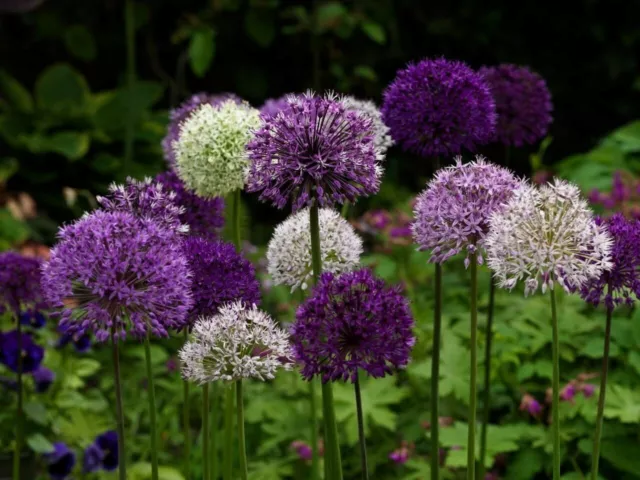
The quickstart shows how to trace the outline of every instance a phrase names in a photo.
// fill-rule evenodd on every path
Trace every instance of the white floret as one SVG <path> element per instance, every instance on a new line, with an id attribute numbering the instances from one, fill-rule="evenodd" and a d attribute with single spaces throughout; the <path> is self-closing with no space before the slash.
<path id="1" fill-rule="evenodd" d="M 378 160 L 383 160 L 387 150 L 395 143 L 389 133 L 389 127 L 383 122 L 382 115 L 375 103 L 369 100 L 361 100 L 351 96 L 346 96 L 341 99 L 349 110 L 355 111 L 365 116 L 371 120 L 374 137 L 374 142 L 378 155 Z"/>

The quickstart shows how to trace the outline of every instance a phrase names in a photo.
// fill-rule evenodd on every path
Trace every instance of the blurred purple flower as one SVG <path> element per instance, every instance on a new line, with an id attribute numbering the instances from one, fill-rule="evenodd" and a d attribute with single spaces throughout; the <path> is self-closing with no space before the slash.
<path id="1" fill-rule="evenodd" d="M 4 313 L 8 307 L 13 314 L 19 312 L 24 308 L 41 308 L 46 306 L 43 298 L 40 284 L 41 280 L 41 268 L 42 262 L 38 259 L 24 256 L 14 252 L 9 252 L 0 253 L 0 314 Z"/>
<path id="2" fill-rule="evenodd" d="M 586 384 L 582 385 L 581 390 L 585 398 L 589 398 L 593 396 L 595 392 L 595 386 L 592 384 Z"/>
<path id="3" fill-rule="evenodd" d="M 44 356 L 44 349 L 34 342 L 30 334 L 24 332 L 20 333 L 16 329 L 5 333 L 0 333 L 0 362 L 4 364 L 12 371 L 18 372 L 18 360 L 22 357 L 22 373 L 28 373 L 34 372 L 40 365 Z"/>
<path id="4" fill-rule="evenodd" d="M 47 471 L 53 480 L 65 480 L 71 473 L 76 462 L 76 456 L 64 442 L 55 442 L 53 452 L 44 455 L 44 458 L 47 464 Z"/>
<path id="5" fill-rule="evenodd" d="M 46 323 L 46 318 L 41 312 L 32 310 L 28 310 L 21 313 L 20 317 L 20 321 L 22 325 L 30 326 L 35 329 L 42 328 Z"/>
<path id="6" fill-rule="evenodd" d="M 51 385 L 55 379 L 55 373 L 49 369 L 41 365 L 37 369 L 32 372 L 32 376 L 34 380 L 36 392 L 43 393 L 48 390 Z"/>
<path id="7" fill-rule="evenodd" d="M 566 385 L 565 385 L 560 392 L 560 400 L 568 402 L 573 403 L 575 395 L 576 395 L 576 388 L 574 384 L 570 383 Z"/>
<path id="8" fill-rule="evenodd" d="M 291 443 L 291 448 L 295 450 L 300 459 L 307 461 L 311 461 L 313 454 L 312 447 L 305 442 L 300 440 L 298 440 Z"/>

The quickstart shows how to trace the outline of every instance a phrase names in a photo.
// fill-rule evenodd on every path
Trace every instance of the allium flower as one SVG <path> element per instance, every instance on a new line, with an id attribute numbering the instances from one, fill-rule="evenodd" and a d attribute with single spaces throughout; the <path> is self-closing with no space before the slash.
<path id="1" fill-rule="evenodd" d="M 249 168 L 249 160 L 245 152 L 245 147 L 261 123 L 259 112 L 245 103 L 238 104 L 233 101 L 227 101 L 216 107 L 206 104 L 194 112 L 181 126 L 179 139 L 173 144 L 176 156 L 176 168 L 179 176 L 188 188 L 203 197 L 211 197 L 222 196 L 238 189 L 243 189 L 246 182 Z"/>
<path id="2" fill-rule="evenodd" d="M 551 113 L 553 109 L 551 95 L 543 78 L 526 67 L 508 64 L 503 64 L 497 66 L 480 68 L 479 72 L 488 84 L 495 101 L 497 114 L 497 121 L 495 137 L 499 142 L 505 145 L 519 147 L 525 144 L 533 144 L 545 136 L 552 121 Z"/>
<path id="3" fill-rule="evenodd" d="M 95 198 L 104 210 L 114 212 L 127 212 L 138 218 L 155 221 L 160 226 L 179 233 L 185 233 L 189 232 L 189 226 L 182 223 L 181 216 L 185 213 L 185 209 L 176 203 L 176 193 L 164 188 L 162 184 L 154 181 L 150 178 L 140 181 L 127 177 L 126 184 L 120 185 L 113 183 L 109 188 L 110 194 L 105 197 L 99 196 Z"/>
<path id="4" fill-rule="evenodd" d="M 44 356 L 44 349 L 33 341 L 31 335 L 23 332 L 19 333 L 16 329 L 5 333 L 0 333 L 0 362 L 4 364 L 12 371 L 18 372 L 18 368 L 19 358 L 22 358 L 22 373 L 28 373 L 34 372 L 40 365 Z"/>
<path id="5" fill-rule="evenodd" d="M 307 283 L 312 277 L 312 266 L 309 209 L 304 209 L 293 214 L 282 223 L 277 226 L 267 248 L 268 271 L 276 285 L 284 285 L 291 286 L 292 291 L 299 287 L 303 289 L 307 289 Z M 320 247 L 322 259 L 323 270 L 337 274 L 352 270 L 358 265 L 360 256 L 363 250 L 362 241 L 353 228 L 339 213 L 333 210 L 324 208 L 319 210 Z"/>
<path id="6" fill-rule="evenodd" d="M 183 377 L 201 384 L 220 380 L 231 381 L 247 378 L 255 378 L 261 380 L 273 379 L 278 368 L 291 369 L 291 351 L 287 333 L 280 328 L 264 311 L 258 310 L 256 306 L 248 307 L 238 301 L 221 307 L 216 315 L 209 317 L 202 317 L 194 326 L 191 341 L 187 342 L 179 352 Z"/>
<path id="7" fill-rule="evenodd" d="M 280 97 L 267 99 L 264 103 L 260 108 L 260 113 L 263 118 L 271 116 L 275 116 L 281 111 L 285 110 L 289 107 L 289 103 L 288 98 L 295 94 L 287 94 Z"/>
<path id="8" fill-rule="evenodd" d="M 47 463 L 47 472 L 53 480 L 65 480 L 71 473 L 76 462 L 76 457 L 74 452 L 70 450 L 66 444 L 62 442 L 56 442 L 54 445 L 54 449 L 51 453 L 44 455 L 44 457 Z"/>
<path id="9" fill-rule="evenodd" d="M 389 128 L 384 122 L 380 111 L 373 101 L 367 100 L 361 100 L 351 96 L 344 96 L 343 101 L 347 108 L 363 115 L 371 120 L 374 137 L 374 143 L 377 149 L 379 160 L 384 160 L 387 149 L 395 143 L 389 133 Z"/>
<path id="10" fill-rule="evenodd" d="M 49 369 L 41 365 L 37 369 L 32 372 L 32 376 L 34 380 L 36 392 L 43 393 L 48 390 L 51 385 L 55 379 L 55 373 Z"/>
<path id="11" fill-rule="evenodd" d="M 382 118 L 389 127 L 393 138 L 403 149 L 425 157 L 449 156 L 461 153 L 463 148 L 474 151 L 477 145 L 485 144 L 491 140 L 496 125 L 496 115 L 495 104 L 488 86 L 482 76 L 463 63 L 440 58 L 435 60 L 425 59 L 398 72 L 396 78 L 385 90 L 382 108 Z"/>
<path id="12" fill-rule="evenodd" d="M 291 332 L 295 358 L 302 366 L 302 376 L 309 380 L 315 375 L 321 375 L 323 382 L 341 379 L 354 381 L 359 368 L 374 377 L 381 377 L 407 365 L 411 349 L 415 342 L 412 329 L 414 323 L 407 300 L 401 295 L 398 287 L 388 287 L 382 280 L 375 278 L 367 268 L 359 271 L 345 273 L 338 277 L 325 271 L 305 302 L 298 308 Z"/>
<path id="13" fill-rule="evenodd" d="M 231 93 L 209 94 L 202 92 L 192 96 L 177 107 L 177 108 L 170 111 L 170 119 L 166 135 L 162 142 L 165 159 L 172 169 L 175 165 L 175 154 L 173 145 L 179 138 L 181 124 L 196 110 L 205 103 L 215 107 L 229 100 L 239 103 L 243 102 L 239 97 Z"/>
<path id="14" fill-rule="evenodd" d="M 632 305 L 635 299 L 640 297 L 640 221 L 635 219 L 626 219 L 623 215 L 618 213 L 608 219 L 596 218 L 596 224 L 605 228 L 613 241 L 611 252 L 612 269 L 604 272 L 598 277 L 592 278 L 582 286 L 581 295 L 584 300 L 594 305 L 598 305 L 602 300 L 608 308 L 613 309 L 616 305 L 625 304 Z"/>
<path id="15" fill-rule="evenodd" d="M 189 234 L 211 240 L 217 239 L 219 230 L 224 226 L 224 200 L 220 197 L 204 198 L 187 189 L 183 182 L 174 171 L 169 171 L 158 174 L 155 178 L 156 181 L 163 185 L 166 190 L 175 194 L 174 200 L 177 206 L 181 207 L 182 212 L 179 216 L 181 222 L 189 226 Z"/>
<path id="16" fill-rule="evenodd" d="M 541 280 L 543 293 L 558 281 L 563 288 L 570 292 L 580 288 L 588 281 L 601 275 L 612 267 L 611 256 L 612 241 L 604 226 L 596 224 L 592 213 L 580 194 L 577 186 L 555 178 L 552 183 L 536 188 L 525 184 L 516 191 L 503 209 L 493 214 L 490 220 L 490 228 L 485 243 L 488 254 L 488 264 L 502 288 L 512 289 L 518 281 L 525 281 L 525 295 L 535 292 Z"/>
<path id="17" fill-rule="evenodd" d="M 18 312 L 27 307 L 33 307 L 40 308 L 45 306 L 43 299 L 40 285 L 41 275 L 41 261 L 37 259 L 23 256 L 14 252 L 4 252 L 0 254 L 0 314 L 4 313 L 8 307 L 12 313 Z"/>
<path id="18" fill-rule="evenodd" d="M 484 161 L 483 157 L 477 156 L 475 162 L 463 164 L 460 157 L 456 157 L 456 165 L 439 170 L 434 179 L 430 181 L 426 189 L 418 198 L 414 209 L 415 221 L 412 227 L 414 238 L 420 250 L 432 250 L 431 262 L 441 263 L 464 250 L 466 254 L 465 266 L 470 262 L 469 254 L 478 253 L 477 262 L 483 264 L 482 250 L 489 227 L 489 219 L 492 213 L 499 211 L 511 197 L 513 193 L 522 183 L 509 170 Z"/>
<path id="19" fill-rule="evenodd" d="M 251 305 L 260 303 L 260 285 L 253 266 L 250 262 L 237 252 L 232 244 L 220 241 L 211 242 L 200 238 L 189 238 L 184 243 L 184 249 L 192 274 L 192 292 L 194 303 L 188 315 L 190 323 L 195 321 L 197 317 L 216 315 L 222 305 L 239 300 L 246 304 Z"/>
<path id="20" fill-rule="evenodd" d="M 382 172 L 377 161 L 378 152 L 376 148 L 372 120 L 348 108 L 341 99 L 332 94 L 321 97 L 309 92 L 304 95 L 288 97 L 289 107 L 276 116 L 266 118 L 264 123 L 248 146 L 249 156 L 252 162 L 248 186 L 249 192 L 260 192 L 260 200 L 272 202 L 277 208 L 282 208 L 291 200 L 294 210 L 313 205 L 316 200 L 319 206 L 331 206 L 336 203 L 355 202 L 358 197 L 370 195 L 378 191 Z"/>
<path id="21" fill-rule="evenodd" d="M 43 288 L 52 305 L 62 310 L 60 325 L 68 335 L 79 336 L 92 331 L 98 341 L 105 341 L 113 330 L 116 336 L 124 340 L 127 331 L 138 338 L 146 336 L 148 331 L 157 336 L 168 336 L 168 329 L 179 329 L 185 325 L 187 313 L 192 306 L 190 273 L 180 242 L 176 242 L 175 233 L 162 228 L 152 221 L 137 219 L 128 213 L 97 211 L 62 229 L 58 233 L 59 243 L 51 250 L 51 258 L 43 270 Z"/>

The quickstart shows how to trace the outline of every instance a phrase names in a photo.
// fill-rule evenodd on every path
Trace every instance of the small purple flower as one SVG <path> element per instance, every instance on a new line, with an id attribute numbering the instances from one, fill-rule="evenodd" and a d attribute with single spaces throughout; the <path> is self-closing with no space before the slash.
<path id="1" fill-rule="evenodd" d="M 593 396 L 595 392 L 595 386 L 592 384 L 586 384 L 582 385 L 581 390 L 585 398 L 589 398 Z"/>
<path id="2" fill-rule="evenodd" d="M 274 117 L 267 117 L 246 149 L 252 163 L 247 188 L 248 192 L 259 192 L 261 200 L 282 208 L 291 201 L 294 211 L 316 203 L 322 207 L 356 201 L 359 196 L 368 196 L 377 192 L 380 185 L 381 170 L 378 164 L 371 119 L 351 110 L 335 95 L 317 96 L 310 92 L 304 95 L 288 97 L 289 108 Z"/>
<path id="3" fill-rule="evenodd" d="M 36 392 L 43 393 L 47 391 L 55 379 L 55 373 L 49 369 L 41 365 L 37 369 L 32 372 L 32 376 L 34 380 Z"/>
<path id="4" fill-rule="evenodd" d="M 497 122 L 495 134 L 496 140 L 505 145 L 519 147 L 526 144 L 533 144 L 545 136 L 552 121 L 553 106 L 550 93 L 544 79 L 538 74 L 530 70 L 526 67 L 508 64 L 503 64 L 492 67 L 483 67 L 479 71 L 489 85 L 492 94 L 495 100 L 497 115 Z"/>
<path id="5" fill-rule="evenodd" d="M 20 323 L 23 325 L 29 326 L 35 329 L 39 329 L 43 327 L 46 323 L 46 319 L 44 315 L 38 311 L 28 310 L 21 313 L 20 318 Z"/>
<path id="6" fill-rule="evenodd" d="M 65 480 L 71 473 L 76 462 L 76 456 L 64 442 L 55 442 L 53 453 L 45 454 L 44 457 L 47 463 L 47 471 L 53 480 Z"/>
<path id="7" fill-rule="evenodd" d="M 464 149 L 475 151 L 477 145 L 481 145 L 490 141 L 494 132 L 496 120 L 495 104 L 488 85 L 482 76 L 463 63 L 440 58 L 423 60 L 415 64 L 409 64 L 405 69 L 398 71 L 395 80 L 385 89 L 383 104 L 381 109 L 384 122 L 390 129 L 391 136 L 404 150 L 412 152 L 424 157 L 448 156 L 459 154 Z"/>
<path id="8" fill-rule="evenodd" d="M 177 371 L 178 369 L 178 362 L 176 358 L 175 357 L 171 357 L 166 361 L 165 366 L 167 370 L 169 373 L 173 373 Z"/>
<path id="9" fill-rule="evenodd" d="M 101 464 L 103 455 L 102 451 L 99 446 L 92 442 L 84 451 L 83 460 L 83 473 L 91 473 L 96 472 L 101 469 Z"/>
<path id="10" fill-rule="evenodd" d="M 576 388 L 574 384 L 570 383 L 566 385 L 565 385 L 560 392 L 560 400 L 568 402 L 573 403 L 575 395 L 576 395 Z"/>
<path id="11" fill-rule="evenodd" d="M 107 431 L 96 438 L 95 442 L 102 451 L 103 453 L 102 464 L 102 468 L 107 471 L 114 471 L 118 466 L 119 461 L 118 454 L 118 437 L 116 431 Z"/>
<path id="12" fill-rule="evenodd" d="M 19 312 L 25 307 L 41 308 L 46 306 L 43 300 L 40 284 L 41 276 L 41 260 L 34 258 L 26 257 L 15 252 L 5 252 L 0 254 L 0 314 L 4 313 L 8 307 L 12 313 Z"/>
<path id="13" fill-rule="evenodd" d="M 13 371 L 18 373 L 18 364 L 19 358 L 22 358 L 22 373 L 28 373 L 34 372 L 40 365 L 44 356 L 44 349 L 33 341 L 31 335 L 24 332 L 20 333 L 16 330 L 5 333 L 0 333 L 0 361 Z"/>
<path id="14" fill-rule="evenodd" d="M 311 460 L 313 455 L 313 451 L 310 445 L 303 441 L 298 440 L 291 443 L 291 448 L 295 450 L 300 459 L 307 461 Z"/>
<path id="15" fill-rule="evenodd" d="M 530 415 L 534 417 L 538 417 L 542 411 L 542 406 L 533 396 L 529 394 L 523 395 L 519 409 L 522 411 L 527 411 Z"/>
<path id="16" fill-rule="evenodd" d="M 410 449 L 404 445 L 399 448 L 389 453 L 388 458 L 398 465 L 404 465 L 408 460 L 410 456 Z"/>
<path id="17" fill-rule="evenodd" d="M 76 352 L 81 353 L 85 353 L 90 349 L 91 345 L 91 339 L 89 334 L 74 335 L 68 334 L 68 327 L 58 324 L 58 333 L 61 335 L 55 345 L 56 348 L 63 348 L 70 343 L 72 343 Z"/>
<path id="18" fill-rule="evenodd" d="M 302 376 L 308 380 L 319 374 L 324 382 L 341 379 L 354 381 L 359 369 L 365 370 L 371 377 L 382 377 L 408 365 L 410 350 L 415 342 L 412 330 L 414 322 L 407 301 L 396 287 L 388 287 L 382 280 L 375 278 L 371 271 L 365 269 L 346 273 L 337 277 L 328 272 L 324 273 L 308 298 L 297 310 L 296 319 L 291 331 L 294 357 L 302 366 Z"/>

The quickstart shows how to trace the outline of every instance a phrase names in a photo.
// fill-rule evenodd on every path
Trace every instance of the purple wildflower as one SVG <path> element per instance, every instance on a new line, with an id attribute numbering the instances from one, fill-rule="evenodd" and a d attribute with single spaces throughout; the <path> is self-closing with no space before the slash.
<path id="1" fill-rule="evenodd" d="M 386 89 L 381 109 L 384 123 L 389 126 L 392 137 L 403 149 L 425 157 L 448 156 L 461 153 L 463 148 L 474 152 L 477 145 L 485 144 L 491 140 L 495 128 L 496 118 L 495 104 L 488 86 L 482 76 L 463 63 L 440 58 L 423 60 L 416 64 L 409 64 L 405 69 L 398 71 L 395 79 Z"/>
<path id="2" fill-rule="evenodd" d="M 56 348 L 63 348 L 70 343 L 73 343 L 74 349 L 79 353 L 83 353 L 87 352 L 90 348 L 91 344 L 91 339 L 89 334 L 74 335 L 68 334 L 68 327 L 59 325 L 58 326 L 58 333 L 61 335 L 55 345 Z"/>
<path id="3" fill-rule="evenodd" d="M 0 362 L 4 364 L 12 371 L 18 372 L 18 366 L 19 358 L 22 358 L 22 373 L 29 373 L 34 372 L 40 365 L 44 356 L 44 349 L 34 342 L 30 334 L 13 330 L 6 333 L 0 333 Z"/>
<path id="4" fill-rule="evenodd" d="M 640 296 L 640 221 L 635 219 L 628 219 L 618 213 L 609 218 L 596 218 L 596 224 L 605 226 L 613 241 L 611 252 L 611 258 L 613 266 L 609 271 L 605 271 L 599 276 L 588 281 L 581 290 L 581 295 L 584 300 L 594 305 L 598 305 L 603 300 L 607 308 L 613 309 L 616 305 L 625 304 L 632 305 L 635 299 Z"/>
<path id="5" fill-rule="evenodd" d="M 337 277 L 325 271 L 308 299 L 297 309 L 296 320 L 291 329 L 294 358 L 302 365 L 302 374 L 308 381 L 315 375 L 321 375 L 324 382 L 340 379 L 354 381 L 359 368 L 374 377 L 381 377 L 407 365 L 411 349 L 415 342 L 412 332 L 413 320 L 408 303 L 397 287 L 387 287 L 383 280 L 378 279 L 367 269 L 345 273 Z"/>
<path id="6" fill-rule="evenodd" d="M 435 177 L 417 199 L 414 211 L 416 220 L 412 227 L 414 238 L 420 250 L 432 250 L 431 262 L 442 263 L 451 257 L 466 250 L 465 266 L 469 261 L 469 255 L 478 252 L 478 263 L 483 264 L 482 252 L 477 250 L 483 247 L 485 237 L 489 229 L 489 218 L 509 200 L 514 190 L 519 187 L 520 182 L 509 170 L 484 161 L 483 157 L 477 157 L 476 161 L 462 165 L 460 158 L 456 158 L 456 165 L 439 170 Z"/>
<path id="7" fill-rule="evenodd" d="M 576 395 L 576 388 L 574 384 L 570 383 L 566 385 L 565 385 L 560 392 L 560 400 L 569 402 L 573 403 L 575 395 Z"/>
<path id="8" fill-rule="evenodd" d="M 97 436 L 92 444 L 85 449 L 83 463 L 83 472 L 90 473 L 103 469 L 106 471 L 114 471 L 118 466 L 118 437 L 116 431 L 107 431 Z"/>
<path id="9" fill-rule="evenodd" d="M 295 450 L 299 458 L 303 460 L 307 461 L 311 460 L 313 455 L 313 451 L 310 445 L 303 441 L 297 440 L 291 443 L 291 448 Z"/>
<path id="10" fill-rule="evenodd" d="M 588 383 L 581 386 L 581 390 L 585 398 L 589 398 L 593 396 L 595 392 L 595 386 L 592 384 L 588 384 Z"/>
<path id="11" fill-rule="evenodd" d="M 523 395 L 519 409 L 522 411 L 527 411 L 531 416 L 535 417 L 539 416 L 542 410 L 542 406 L 534 397 L 529 394 Z"/>
<path id="12" fill-rule="evenodd" d="M 178 369 L 178 362 L 176 358 L 174 357 L 170 357 L 165 363 L 165 367 L 169 373 L 173 373 L 177 371 Z"/>
<path id="13" fill-rule="evenodd" d="M 94 442 L 85 448 L 83 458 L 83 473 L 91 473 L 99 471 L 101 467 L 102 457 L 103 456 L 102 451 Z"/>
<path id="14" fill-rule="evenodd" d="M 32 376 L 34 380 L 36 392 L 43 393 L 48 390 L 48 389 L 55 379 L 55 373 L 49 369 L 41 365 L 37 369 L 32 372 Z"/>
<path id="15" fill-rule="evenodd" d="M 533 144 L 545 136 L 552 121 L 553 106 L 550 93 L 544 79 L 538 74 L 530 70 L 526 67 L 508 64 L 504 64 L 496 66 L 480 68 L 479 72 L 488 83 L 496 104 L 497 120 L 495 139 L 504 145 L 519 147 L 525 144 Z"/>
<path id="16" fill-rule="evenodd" d="M 183 210 L 179 217 L 181 222 L 189 226 L 189 235 L 201 237 L 210 240 L 217 238 L 219 230 L 224 226 L 224 200 L 220 197 L 216 197 L 204 198 L 197 195 L 186 187 L 184 183 L 174 171 L 170 170 L 157 175 L 155 180 L 164 186 L 165 189 L 175 194 L 174 200 L 177 205 Z"/>
<path id="17" fill-rule="evenodd" d="M 13 312 L 20 312 L 23 307 L 31 307 L 40 308 L 45 306 L 43 299 L 40 285 L 41 275 L 41 260 L 34 258 L 26 257 L 15 252 L 5 252 L 0 254 L 0 314 L 4 313 L 7 307 Z"/>
<path id="18" fill-rule="evenodd" d="M 105 341 L 112 332 L 121 339 L 125 339 L 127 330 L 138 338 L 146 336 L 148 331 L 157 336 L 168 336 L 168 329 L 179 329 L 185 325 L 187 313 L 193 304 L 190 293 L 191 281 L 186 259 L 174 233 L 162 228 L 152 221 L 134 218 L 130 213 L 97 211 L 62 229 L 58 233 L 59 243 L 51 250 L 51 258 L 43 270 L 43 287 L 48 298 L 54 306 L 62 310 L 60 324 L 67 334 L 77 337 L 92 331 L 98 341 Z"/>
<path id="19" fill-rule="evenodd" d="M 411 451 L 408 445 L 404 441 L 401 447 L 389 453 L 388 458 L 398 465 L 404 465 L 408 460 L 411 454 Z"/>
<path id="20" fill-rule="evenodd" d="M 289 107 L 289 103 L 288 98 L 294 94 L 287 94 L 280 97 L 267 99 L 264 103 L 260 108 L 260 113 L 263 118 L 271 117 L 275 117 L 281 111 L 285 110 Z"/>
<path id="21" fill-rule="evenodd" d="M 282 208 L 291 200 L 294 211 L 316 203 L 321 207 L 355 201 L 360 196 L 368 196 L 378 191 L 380 184 L 381 169 L 378 165 L 371 120 L 354 111 L 350 111 L 338 97 L 329 94 L 323 97 L 309 93 L 299 96 L 288 97 L 289 108 L 274 117 L 268 117 L 247 147 L 249 157 L 252 162 L 247 191 L 260 193 L 260 200 L 272 202 L 276 207 Z"/>
<path id="22" fill-rule="evenodd" d="M 47 463 L 47 471 L 53 480 L 65 480 L 72 471 L 76 461 L 76 456 L 64 442 L 55 442 L 53 452 L 43 455 Z"/>
<path id="23" fill-rule="evenodd" d="M 232 100 L 240 104 L 242 101 L 238 96 L 232 93 L 209 94 L 202 92 L 192 96 L 175 109 L 170 111 L 170 120 L 167 129 L 167 133 L 162 142 L 165 159 L 170 168 L 175 167 L 176 159 L 173 144 L 178 140 L 180 133 L 180 126 L 189 116 L 203 104 L 209 104 L 213 106 L 218 106 L 228 100 Z"/>
<path id="24" fill-rule="evenodd" d="M 41 312 L 28 309 L 30 310 L 25 311 L 20 314 L 20 323 L 23 325 L 29 326 L 35 329 L 39 329 L 43 327 L 46 323 L 46 317 Z"/>

